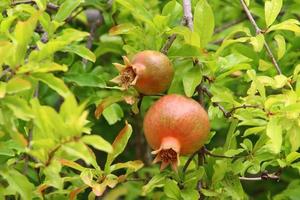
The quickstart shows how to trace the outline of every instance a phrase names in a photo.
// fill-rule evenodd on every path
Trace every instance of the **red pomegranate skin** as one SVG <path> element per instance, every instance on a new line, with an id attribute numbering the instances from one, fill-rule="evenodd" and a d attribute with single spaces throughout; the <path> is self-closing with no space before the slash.
<path id="1" fill-rule="evenodd" d="M 135 54 L 131 61 L 132 66 L 136 73 L 137 77 L 136 82 L 134 86 L 136 90 L 143 94 L 150 95 L 161 93 L 168 89 L 172 81 L 174 75 L 174 71 L 171 63 L 167 56 L 157 51 L 147 50 Z"/>
<path id="2" fill-rule="evenodd" d="M 177 147 L 176 142 L 169 142 L 174 144 L 174 148 L 169 145 L 169 147 L 173 149 L 180 155 L 185 155 L 194 153 L 202 147 L 208 137 L 210 130 L 209 118 L 206 112 L 198 102 L 190 98 L 175 94 L 171 94 L 163 97 L 153 104 L 145 115 L 144 122 L 144 132 L 148 143 L 152 149 L 157 150 L 162 149 L 161 146 L 168 146 L 162 143 L 171 139 L 164 139 L 167 138 L 174 138 L 179 142 L 179 147 Z"/>

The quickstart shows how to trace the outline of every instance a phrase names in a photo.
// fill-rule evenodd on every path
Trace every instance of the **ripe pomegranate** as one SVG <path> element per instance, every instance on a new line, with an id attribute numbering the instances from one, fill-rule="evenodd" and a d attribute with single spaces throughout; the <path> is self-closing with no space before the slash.
<path id="1" fill-rule="evenodd" d="M 120 71 L 120 75 L 116 77 L 111 81 L 120 85 L 126 89 L 132 85 L 141 93 L 147 95 L 151 95 L 164 92 L 170 85 L 173 78 L 174 71 L 171 63 L 167 56 L 159 52 L 150 50 L 146 50 L 138 53 L 134 56 L 131 62 L 129 60 L 126 56 L 123 56 L 125 66 L 118 63 L 113 63 L 115 67 Z"/>
<path id="2" fill-rule="evenodd" d="M 153 104 L 145 115 L 144 122 L 144 133 L 148 143 L 154 151 L 152 153 L 157 155 L 153 162 L 162 162 L 161 166 L 161 170 L 168 166 L 170 164 L 172 168 L 176 171 L 179 164 L 179 155 L 185 155 L 194 153 L 202 147 L 208 136 L 210 131 L 210 127 L 208 115 L 199 103 L 192 99 L 180 95 L 172 94 L 163 97 Z"/>

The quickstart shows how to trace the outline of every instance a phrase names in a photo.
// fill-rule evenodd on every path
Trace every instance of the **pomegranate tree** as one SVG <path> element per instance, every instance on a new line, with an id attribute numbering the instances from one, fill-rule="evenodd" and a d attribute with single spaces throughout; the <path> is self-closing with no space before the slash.
<path id="1" fill-rule="evenodd" d="M 120 71 L 120 75 L 111 80 L 126 89 L 131 85 L 135 87 L 137 91 L 143 94 L 147 95 L 151 95 L 163 92 L 168 89 L 170 85 L 173 78 L 174 72 L 172 65 L 170 61 L 167 56 L 159 52 L 150 50 L 146 50 L 136 54 L 131 61 L 125 56 L 123 55 L 124 65 L 118 63 L 114 63 L 114 66 Z"/>
<path id="2" fill-rule="evenodd" d="M 210 127 L 208 115 L 199 103 L 192 99 L 180 95 L 172 94 L 163 97 L 153 104 L 148 111 L 144 119 L 144 132 L 148 143 L 154 151 L 152 153 L 157 155 L 153 162 L 162 162 L 161 169 L 163 169 L 169 165 L 176 171 L 179 164 L 179 155 L 185 155 L 194 153 L 202 147 L 208 136 L 210 131 Z"/>

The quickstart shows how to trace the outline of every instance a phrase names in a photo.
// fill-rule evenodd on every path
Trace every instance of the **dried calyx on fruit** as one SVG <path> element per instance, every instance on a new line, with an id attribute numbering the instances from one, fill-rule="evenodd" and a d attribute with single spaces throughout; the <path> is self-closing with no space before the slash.
<path id="1" fill-rule="evenodd" d="M 157 155 L 153 162 L 162 162 L 161 169 L 163 169 L 169 165 L 176 171 L 179 164 L 179 155 L 186 155 L 194 153 L 202 147 L 208 137 L 210 130 L 209 118 L 206 112 L 199 103 L 192 99 L 179 95 L 174 94 L 170 95 L 166 95 L 153 104 L 148 111 L 144 119 L 144 132 L 148 143 L 154 151 L 152 153 Z"/>
<path id="2" fill-rule="evenodd" d="M 136 54 L 131 61 L 125 56 L 123 55 L 124 65 L 117 63 L 113 63 L 114 65 L 121 74 L 110 81 L 118 84 L 125 89 L 128 89 L 129 86 L 134 86 L 138 92 L 147 95 L 151 95 L 161 93 L 168 89 L 172 81 L 174 73 L 172 65 L 168 57 L 161 53 L 156 51 L 146 50 Z"/>

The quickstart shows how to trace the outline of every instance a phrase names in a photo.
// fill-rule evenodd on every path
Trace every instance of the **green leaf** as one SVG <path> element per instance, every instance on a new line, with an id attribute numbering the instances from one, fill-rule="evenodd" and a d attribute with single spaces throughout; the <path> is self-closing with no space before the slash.
<path id="1" fill-rule="evenodd" d="M 257 134 L 262 131 L 266 129 L 266 127 L 251 127 L 253 128 L 248 128 L 244 133 L 243 137 L 245 137 L 253 134 Z"/>
<path id="2" fill-rule="evenodd" d="M 74 53 L 85 59 L 90 60 L 88 61 L 94 62 L 96 61 L 96 57 L 94 53 L 87 48 L 81 45 L 73 45 L 75 44 L 67 46 L 63 49 L 63 51 L 70 52 Z"/>
<path id="3" fill-rule="evenodd" d="M 62 22 L 68 18 L 71 14 L 83 1 L 81 0 L 66 0 L 60 5 L 59 9 L 54 18 L 54 20 L 59 21 L 57 22 Z"/>
<path id="4" fill-rule="evenodd" d="M 145 195 L 150 193 L 154 188 L 159 187 L 164 187 L 165 184 L 164 184 L 166 180 L 166 176 L 167 176 L 166 172 L 162 172 L 164 173 L 161 173 L 154 175 L 151 179 L 147 184 L 143 186 L 142 191 L 142 195 L 145 196 Z"/>
<path id="5" fill-rule="evenodd" d="M 266 31 L 269 32 L 277 30 L 287 30 L 292 31 L 299 34 L 300 32 L 300 22 L 297 20 L 293 19 L 289 19 L 287 20 L 275 25 L 273 25 Z"/>
<path id="6" fill-rule="evenodd" d="M 61 164 L 58 160 L 54 159 L 53 159 L 49 165 L 43 169 L 43 173 L 45 174 L 45 179 L 44 183 L 48 185 L 50 185 L 58 189 L 63 189 L 63 186 L 64 182 L 61 176 L 60 177 L 60 172 L 62 168 Z"/>
<path id="7" fill-rule="evenodd" d="M 113 104 L 109 106 L 104 109 L 103 114 L 104 118 L 106 119 L 110 126 L 111 125 L 112 125 L 119 121 L 123 118 L 124 114 L 122 109 L 120 105 L 116 103 Z"/>
<path id="8" fill-rule="evenodd" d="M 300 153 L 298 152 L 292 152 L 286 157 L 286 161 L 288 165 L 295 161 L 296 160 L 300 158 Z"/>
<path id="9" fill-rule="evenodd" d="M 126 124 L 124 128 L 120 131 L 118 135 L 115 139 L 112 145 L 113 149 L 113 152 L 108 154 L 107 160 L 105 166 L 105 171 L 107 172 L 110 170 L 110 166 L 111 164 L 117 156 L 123 152 L 125 148 L 132 133 L 132 129 L 131 125 L 126 122 Z"/>
<path id="10" fill-rule="evenodd" d="M 4 169 L 1 169 L 0 171 L 0 175 L 8 182 L 9 186 L 9 188 L 11 188 L 18 193 L 19 193 L 23 200 L 31 200 L 33 199 L 33 195 L 35 188 L 33 184 L 22 174 L 16 170 L 12 168 L 6 169 L 8 168 Z"/>
<path id="11" fill-rule="evenodd" d="M 243 150 L 245 149 L 238 148 L 240 149 L 231 149 L 225 152 L 224 155 L 227 156 L 231 157 L 239 154 L 245 151 Z"/>
<path id="12" fill-rule="evenodd" d="M 200 195 L 198 191 L 194 189 L 183 189 L 185 190 L 181 190 L 180 193 L 181 196 L 183 200 L 192 200 L 199 199 Z"/>
<path id="13" fill-rule="evenodd" d="M 272 63 L 266 61 L 262 59 L 259 59 L 259 65 L 258 69 L 261 71 L 265 71 L 273 67 Z"/>
<path id="14" fill-rule="evenodd" d="M 276 195 L 271 199 L 276 200 L 284 200 L 282 199 L 297 200 L 299 198 L 300 194 L 300 189 L 299 191 L 300 184 L 300 180 L 294 179 L 296 180 L 291 181 L 287 188 L 280 193 Z"/>
<path id="15" fill-rule="evenodd" d="M 144 166 L 143 162 L 139 160 L 134 160 L 136 161 L 130 161 L 123 163 L 118 163 L 113 165 L 112 164 L 110 168 L 111 172 L 117 170 L 124 168 L 132 170 L 135 172 L 137 171 Z"/>
<path id="16" fill-rule="evenodd" d="M 16 49 L 15 53 L 14 62 L 16 66 L 12 66 L 10 67 L 15 67 L 18 65 L 22 64 L 24 61 L 25 56 L 27 51 L 27 47 L 29 44 L 33 35 L 40 13 L 38 11 L 37 13 L 30 17 L 27 21 L 23 22 L 21 21 L 17 23 L 14 33 L 14 37 L 16 44 Z"/>
<path id="17" fill-rule="evenodd" d="M 211 39 L 211 38 L 213 34 L 215 24 L 214 19 L 214 14 L 212 9 L 206 0 L 199 0 L 197 4 L 194 11 L 194 30 L 199 34 L 200 38 L 200 44 L 203 49 Z"/>
<path id="18" fill-rule="evenodd" d="M 295 127 L 291 128 L 288 134 L 290 136 L 288 136 L 291 146 L 291 150 L 293 151 L 297 151 L 299 149 L 300 145 L 300 141 L 299 126 L 293 126 Z"/>
<path id="19" fill-rule="evenodd" d="M 31 109 L 28 104 L 25 100 L 19 97 L 15 96 L 7 96 L 2 100 L 4 105 L 10 109 L 14 114 L 17 118 L 22 119 L 26 121 L 30 120 L 30 119 L 34 118 L 34 116 Z"/>
<path id="20" fill-rule="evenodd" d="M 47 0 L 34 0 L 39 8 L 39 9 L 44 11 L 46 9 L 47 5 Z"/>
<path id="21" fill-rule="evenodd" d="M 282 7 L 282 0 L 266 0 L 265 3 L 265 19 L 267 27 L 269 27 L 273 23 L 280 12 L 280 11 Z"/>
<path id="22" fill-rule="evenodd" d="M 278 118 L 272 117 L 268 123 L 267 126 L 266 133 L 269 138 L 270 138 L 268 146 L 270 149 L 274 154 L 278 154 L 280 152 L 282 143 L 282 128 L 279 122 Z"/>
<path id="23" fill-rule="evenodd" d="M 7 84 L 6 88 L 6 92 L 9 94 L 17 93 L 22 91 L 27 90 L 31 88 L 31 83 L 28 81 L 20 77 L 15 77 L 11 79 L 10 79 Z"/>
<path id="24" fill-rule="evenodd" d="M 250 43 L 253 45 L 254 51 L 259 52 L 261 51 L 264 45 L 265 39 L 264 40 L 264 36 L 263 34 L 259 34 L 254 37 L 251 37 L 250 39 Z"/>
<path id="25" fill-rule="evenodd" d="M 7 83 L 5 82 L 0 82 L 0 99 L 4 97 L 5 97 L 6 91 L 6 87 Z"/>
<path id="26" fill-rule="evenodd" d="M 67 87 L 62 80 L 56 77 L 52 74 L 48 74 L 36 73 L 37 74 L 32 74 L 31 76 L 36 79 L 41 81 L 48 85 L 48 86 L 54 90 L 63 97 L 67 97 L 70 93 L 69 89 Z"/>
<path id="27" fill-rule="evenodd" d="M 68 70 L 68 67 L 65 65 L 61 65 L 57 63 L 49 61 L 41 61 L 39 62 L 29 62 L 24 65 L 23 65 L 18 69 L 17 74 L 24 74 L 29 72 L 36 73 L 42 73 L 58 71 L 64 71 L 64 72 Z"/>
<path id="28" fill-rule="evenodd" d="M 75 141 L 77 142 L 73 142 L 67 143 L 62 145 L 61 148 L 63 151 L 65 153 L 71 156 L 73 156 L 77 159 L 81 159 L 85 161 L 85 163 L 90 164 L 92 164 L 96 169 L 100 169 L 95 159 L 95 157 L 92 151 L 90 151 L 86 145 L 83 142 L 79 141 Z"/>
<path id="29" fill-rule="evenodd" d="M 86 144 L 93 146 L 96 149 L 110 153 L 112 153 L 113 149 L 110 143 L 109 143 L 100 136 L 98 135 L 84 135 L 80 140 Z"/>
<path id="30" fill-rule="evenodd" d="M 277 59 L 280 60 L 284 55 L 286 51 L 286 44 L 285 40 L 283 36 L 279 34 L 276 34 L 274 38 L 277 44 Z"/>
<path id="31" fill-rule="evenodd" d="M 69 73 L 64 76 L 64 80 L 67 82 L 71 82 L 77 84 L 78 86 L 85 87 L 97 87 L 102 88 L 106 86 L 105 81 L 98 75 L 91 73 Z"/>
<path id="32" fill-rule="evenodd" d="M 165 182 L 164 191 L 165 195 L 171 199 L 180 199 L 180 190 L 177 184 L 174 180 L 168 179 Z"/>
<path id="33" fill-rule="evenodd" d="M 183 75 L 182 79 L 183 83 L 184 89 L 186 96 L 191 97 L 194 93 L 197 86 L 201 83 L 202 77 L 202 73 L 200 67 L 201 66 L 196 65 Z"/>

